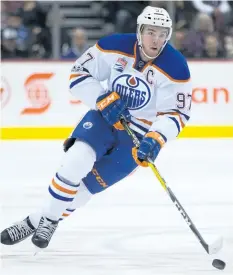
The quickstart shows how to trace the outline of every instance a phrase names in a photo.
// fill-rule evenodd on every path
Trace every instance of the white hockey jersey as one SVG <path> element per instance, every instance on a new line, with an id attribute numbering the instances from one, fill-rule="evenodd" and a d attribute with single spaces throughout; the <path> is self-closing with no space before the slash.
<path id="1" fill-rule="evenodd" d="M 77 59 L 72 69 L 70 77 L 70 90 L 73 95 L 91 108 L 96 110 L 96 100 L 98 96 L 109 91 L 116 91 L 121 97 L 121 99 L 127 102 L 127 106 L 132 116 L 132 122 L 130 126 L 132 129 L 144 135 L 147 131 L 156 131 L 162 134 L 166 140 L 174 139 L 182 129 L 188 120 L 191 106 L 192 92 L 189 69 L 185 59 L 181 53 L 168 44 L 164 48 L 161 54 L 152 61 L 146 63 L 141 60 L 137 43 L 136 34 L 115 34 L 101 39 L 92 47 L 85 52 L 81 57 Z M 102 81 L 107 81 L 107 90 L 103 88 Z"/>

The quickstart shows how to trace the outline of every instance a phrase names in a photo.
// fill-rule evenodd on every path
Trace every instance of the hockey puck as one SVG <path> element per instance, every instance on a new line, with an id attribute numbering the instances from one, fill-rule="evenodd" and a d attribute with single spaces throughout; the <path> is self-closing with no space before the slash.
<path id="1" fill-rule="evenodd" d="M 224 261 L 218 259 L 214 259 L 212 263 L 212 265 L 216 268 L 220 270 L 223 270 L 225 268 L 226 264 Z"/>

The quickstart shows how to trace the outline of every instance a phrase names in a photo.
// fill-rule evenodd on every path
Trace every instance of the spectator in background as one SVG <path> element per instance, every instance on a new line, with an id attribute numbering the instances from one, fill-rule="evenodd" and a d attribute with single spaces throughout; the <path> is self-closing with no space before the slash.
<path id="1" fill-rule="evenodd" d="M 17 48 L 17 42 L 18 34 L 16 29 L 7 27 L 3 30 L 1 34 L 1 59 L 9 59 L 24 58 L 28 57 L 28 52 L 26 51 L 22 51 Z"/>
<path id="2" fill-rule="evenodd" d="M 19 9 L 19 13 L 22 19 L 24 24 L 30 31 L 30 38 L 28 39 L 29 47 L 29 54 L 31 58 L 50 58 L 52 49 L 51 41 L 51 37 L 49 29 L 46 24 L 47 13 L 37 1 L 24 1 L 23 6 Z"/>
<path id="3" fill-rule="evenodd" d="M 82 55 L 89 47 L 88 43 L 87 42 L 87 38 L 86 34 L 84 30 L 80 28 L 77 28 L 72 31 L 72 37 L 71 48 L 68 49 L 66 53 L 63 53 L 61 57 L 63 59 L 76 59 Z"/>
<path id="4" fill-rule="evenodd" d="M 175 48 L 181 52 L 182 54 L 184 51 L 184 42 L 186 35 L 186 30 L 181 30 L 183 29 L 174 31 L 174 44 Z"/>
<path id="5" fill-rule="evenodd" d="M 156 0 L 152 1 L 149 1 L 148 5 L 161 8 L 167 9 L 167 5 L 166 1 L 163 1 Z"/>
<path id="6" fill-rule="evenodd" d="M 116 25 L 116 14 L 117 14 L 120 7 L 119 2 L 117 1 L 110 1 L 112 2 L 107 1 L 103 1 L 102 4 L 102 16 L 104 19 L 103 30 L 104 36 L 112 34 L 116 32 L 115 23 Z M 93 4 L 92 5 L 93 7 Z"/>
<path id="7" fill-rule="evenodd" d="M 37 26 L 43 29 L 44 28 L 46 28 L 46 20 L 47 12 L 44 10 L 42 8 L 38 2 L 34 1 L 25 1 L 24 0 L 23 5 L 19 10 L 20 17 L 23 18 L 23 22 L 25 26 L 30 27 Z"/>
<path id="8" fill-rule="evenodd" d="M 197 16 L 194 23 L 193 29 L 189 30 L 184 40 L 183 45 L 183 53 L 186 57 L 193 58 L 198 58 L 202 57 L 204 49 L 205 41 L 205 37 L 208 35 L 212 34 L 214 30 L 213 22 L 212 18 L 208 15 L 203 13 L 201 13 L 197 15 Z"/>
<path id="9" fill-rule="evenodd" d="M 104 1 L 103 4 L 103 11 L 106 25 L 107 25 L 108 30 L 107 31 L 105 30 L 105 35 L 113 32 L 115 27 L 115 30 L 115 32 L 120 33 L 129 33 L 133 32 L 134 33 L 136 29 L 136 23 L 135 19 L 140 13 L 148 3 L 150 1 L 113 1 L 115 2 Z M 108 27 L 112 24 L 114 27 L 113 29 Z M 103 28 L 106 29 L 106 26 Z"/>
<path id="10" fill-rule="evenodd" d="M 119 1 L 119 9 L 116 15 L 116 32 L 121 33 L 135 33 L 136 27 L 137 27 L 137 23 L 135 19 L 142 11 L 148 3 L 148 1 Z"/>
<path id="11" fill-rule="evenodd" d="M 192 1 L 176 1 L 174 2 L 175 6 L 175 29 L 177 30 L 190 28 L 191 27 L 193 22 L 196 15 L 196 10 L 193 5 Z"/>
<path id="12" fill-rule="evenodd" d="M 230 18 L 231 18 L 229 26 L 230 25 L 229 27 L 231 28 L 231 29 L 233 33 L 233 1 L 229 1 L 228 4 L 229 4 L 231 9 Z"/>
<path id="13" fill-rule="evenodd" d="M 222 58 L 224 57 L 223 50 L 221 50 L 220 45 L 218 39 L 216 35 L 209 35 L 205 37 L 205 39 L 204 50 L 202 56 L 204 58 L 213 58 L 211 59 L 218 58 Z"/>
<path id="14" fill-rule="evenodd" d="M 50 58 L 52 49 L 50 31 L 46 24 L 47 11 L 43 9 L 38 1 L 5 1 L 0 4 L 3 9 L 1 13 L 4 17 L 4 28 L 13 28 L 17 32 L 16 45 L 17 50 L 21 52 L 27 52 L 26 57 L 31 58 Z"/>
<path id="15" fill-rule="evenodd" d="M 24 25 L 22 21 L 22 19 L 19 13 L 17 12 L 11 12 L 13 13 L 9 13 L 8 16 L 7 21 L 6 28 L 12 28 L 16 30 L 17 34 L 16 42 L 17 44 L 17 48 L 22 51 L 27 51 L 28 47 L 28 41 L 30 34 L 30 30 L 26 27 Z"/>
<path id="16" fill-rule="evenodd" d="M 228 2 L 227 0 L 213 1 L 192 0 L 194 6 L 200 13 L 204 13 L 210 15 L 214 21 L 215 29 L 215 30 L 220 31 L 224 30 L 227 24 L 229 24 L 232 19 L 231 16 L 231 7 Z"/>
<path id="17" fill-rule="evenodd" d="M 35 26 L 31 28 L 31 31 L 29 43 L 29 54 L 31 58 L 42 59 L 49 58 L 51 55 L 52 51 L 52 47 L 51 43 L 50 34 L 49 30 L 47 28 L 43 29 L 39 26 Z"/>
<path id="18" fill-rule="evenodd" d="M 7 11 L 7 7 L 5 1 L 3 1 L 5 2 L 1 1 L 1 27 L 2 29 L 6 27 L 7 25 L 7 20 L 8 16 Z"/>
<path id="19" fill-rule="evenodd" d="M 227 35 L 226 37 L 225 35 L 224 41 L 226 54 L 226 58 L 233 58 L 233 35 Z"/>
<path id="20" fill-rule="evenodd" d="M 13 13 L 17 11 L 23 5 L 23 1 L 1 1 L 1 28 L 4 29 L 7 25 L 7 21 L 8 15 L 9 13 Z"/>

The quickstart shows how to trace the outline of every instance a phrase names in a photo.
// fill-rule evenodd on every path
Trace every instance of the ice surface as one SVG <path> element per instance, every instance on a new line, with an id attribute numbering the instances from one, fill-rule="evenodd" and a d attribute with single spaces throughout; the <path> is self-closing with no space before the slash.
<path id="1" fill-rule="evenodd" d="M 164 275 L 211 275 L 221 273 L 212 267 L 213 256 L 207 255 L 174 206 L 150 170 L 141 168 L 131 176 L 104 192 L 93 197 L 92 201 L 85 207 L 76 211 L 71 217 L 61 224 L 50 244 L 49 248 L 33 257 L 34 249 L 29 239 L 13 247 L 1 246 L 1 260 L 0 275 L 19 275 L 23 274 L 40 275 L 54 274 L 79 275 Z M 204 140 L 180 139 L 168 144 L 161 153 L 156 163 L 161 173 L 206 240 L 210 242 L 220 235 L 224 236 L 224 246 L 221 252 L 215 257 L 223 259 L 227 264 L 224 275 L 233 275 L 233 139 Z M 47 188 L 62 158 L 62 141 L 3 141 L 0 146 L 0 193 L 1 211 L 0 230 L 25 217 L 30 213 L 39 209 L 47 193 Z"/>

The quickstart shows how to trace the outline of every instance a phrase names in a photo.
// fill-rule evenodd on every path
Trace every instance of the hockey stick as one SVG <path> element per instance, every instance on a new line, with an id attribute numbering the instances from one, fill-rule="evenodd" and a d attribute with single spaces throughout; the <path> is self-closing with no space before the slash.
<path id="1" fill-rule="evenodd" d="M 215 242 L 210 245 L 205 241 L 188 215 L 172 191 L 168 186 L 156 167 L 153 162 L 153 161 L 149 160 L 149 167 L 150 167 L 162 186 L 169 196 L 172 201 L 173 202 L 185 221 L 188 225 L 201 244 L 208 254 L 214 254 L 218 252 L 222 247 L 223 243 L 223 241 L 221 237 L 216 240 Z M 126 131 L 131 137 L 133 141 L 133 142 L 137 148 L 141 145 L 138 139 L 125 120 L 126 119 L 122 119 L 121 122 L 123 126 Z"/>

